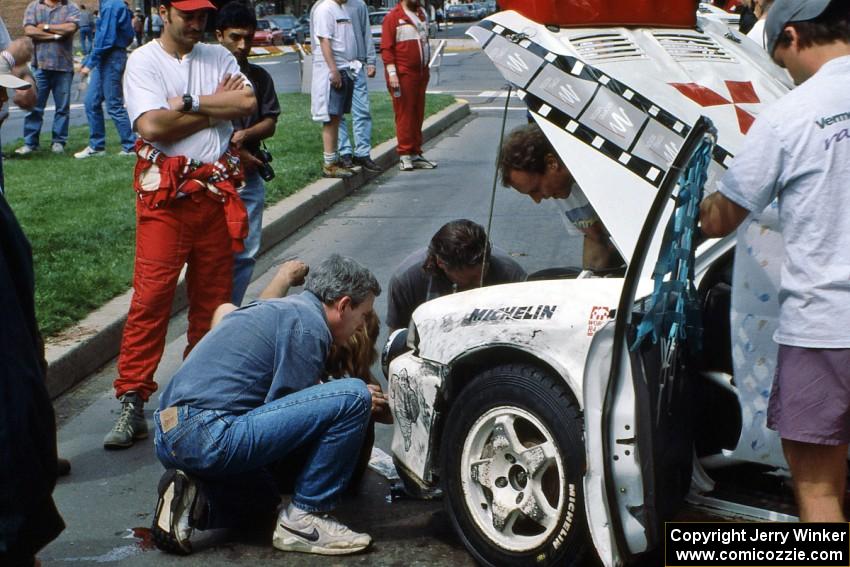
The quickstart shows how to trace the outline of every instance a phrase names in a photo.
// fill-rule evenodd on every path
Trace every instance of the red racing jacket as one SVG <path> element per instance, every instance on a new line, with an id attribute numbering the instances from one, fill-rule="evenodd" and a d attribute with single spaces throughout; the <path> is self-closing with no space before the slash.
<path id="1" fill-rule="evenodd" d="M 381 55 L 385 68 L 390 65 L 395 65 L 399 74 L 414 73 L 421 73 L 427 69 L 428 62 L 422 51 L 419 32 L 404 10 L 401 1 L 385 16 L 382 26 L 381 47 Z M 427 22 L 425 13 L 420 6 L 417 13 L 422 22 Z"/>

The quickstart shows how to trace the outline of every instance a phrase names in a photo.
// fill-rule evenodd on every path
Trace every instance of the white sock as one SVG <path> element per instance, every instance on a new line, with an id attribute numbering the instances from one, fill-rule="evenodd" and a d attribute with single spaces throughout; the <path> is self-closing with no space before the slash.
<path id="1" fill-rule="evenodd" d="M 336 152 L 330 153 L 323 153 L 324 164 L 329 165 L 336 163 L 337 161 L 337 154 Z"/>

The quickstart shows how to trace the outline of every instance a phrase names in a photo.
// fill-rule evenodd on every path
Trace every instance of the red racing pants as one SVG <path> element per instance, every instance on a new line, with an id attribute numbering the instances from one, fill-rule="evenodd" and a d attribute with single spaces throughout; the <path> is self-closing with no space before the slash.
<path id="1" fill-rule="evenodd" d="M 392 97 L 398 143 L 397 151 L 399 155 L 417 155 L 422 153 L 422 126 L 424 118 L 425 104 L 425 94 L 429 78 L 429 71 L 426 69 L 420 73 L 400 72 L 398 76 L 400 84 L 401 97 Z"/>
<path id="2" fill-rule="evenodd" d="M 137 217 L 136 250 L 133 285 L 134 291 L 123 335 L 118 364 L 118 378 L 113 382 L 117 397 L 134 390 L 145 402 L 157 388 L 154 375 L 163 353 L 172 304 L 179 275 L 184 264 L 188 264 L 186 278 L 189 303 L 188 320 L 188 344 L 184 352 L 184 358 L 209 329 L 213 312 L 221 304 L 230 301 L 232 284 L 233 253 L 222 204 L 211 197 L 206 190 L 171 201 L 167 206 L 151 209 L 141 199 L 137 199 L 136 211 Z"/>

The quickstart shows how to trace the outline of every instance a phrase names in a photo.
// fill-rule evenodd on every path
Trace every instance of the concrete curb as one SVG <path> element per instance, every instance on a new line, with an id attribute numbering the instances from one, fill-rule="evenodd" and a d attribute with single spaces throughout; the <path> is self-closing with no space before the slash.
<path id="1" fill-rule="evenodd" d="M 82 321 L 56 338 L 52 338 L 46 346 L 46 357 L 48 362 L 47 387 L 51 398 L 56 398 L 118 355 L 123 328 L 132 296 L 132 288 L 90 314 Z M 265 252 L 307 223 L 320 213 L 379 175 L 363 172 L 348 180 L 322 179 L 311 184 L 264 211 L 263 233 L 260 254 Z M 423 140 L 428 141 L 471 113 L 467 102 L 459 101 L 427 119 L 423 125 Z M 372 149 L 373 159 L 385 169 L 394 166 L 399 161 L 396 153 L 397 139 L 393 138 Z M 172 309 L 172 314 L 187 307 L 184 276 L 181 275 Z"/>

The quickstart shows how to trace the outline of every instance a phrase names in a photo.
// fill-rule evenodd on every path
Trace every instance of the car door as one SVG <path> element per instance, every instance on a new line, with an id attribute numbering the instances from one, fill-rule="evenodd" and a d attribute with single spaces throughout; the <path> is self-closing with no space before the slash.
<path id="1" fill-rule="evenodd" d="M 715 135 L 708 119 L 701 119 L 689 134 L 660 187 L 644 225 L 627 272 L 619 305 L 612 321 L 595 334 L 585 368 L 583 395 L 585 414 L 585 437 L 588 469 L 585 478 L 586 509 L 591 535 L 605 566 L 624 565 L 636 556 L 660 547 L 664 524 L 680 507 L 689 489 L 693 450 L 691 357 L 699 346 L 701 331 L 693 279 L 693 251 L 696 245 L 695 220 Z"/>

